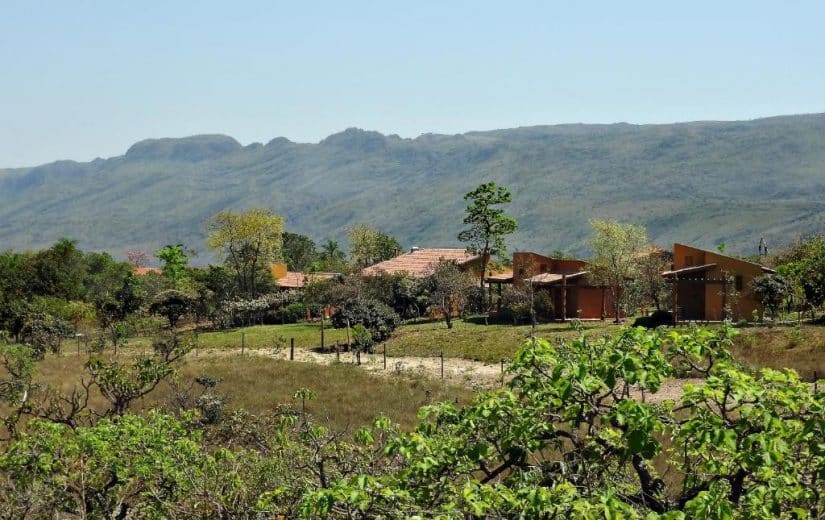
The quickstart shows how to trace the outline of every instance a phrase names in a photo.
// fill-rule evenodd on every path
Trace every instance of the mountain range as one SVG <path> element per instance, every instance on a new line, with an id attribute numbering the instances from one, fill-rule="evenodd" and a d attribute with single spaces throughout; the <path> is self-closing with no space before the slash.
<path id="1" fill-rule="evenodd" d="M 285 217 L 287 230 L 307 234 L 319 241 L 329 238 L 345 242 L 346 227 L 363 221 L 397 237 L 406 246 L 458 246 L 456 235 L 462 228 L 464 194 L 489 179 L 508 187 L 514 196 L 507 210 L 519 220 L 519 230 L 509 241 L 512 250 L 585 252 L 591 218 L 613 218 L 645 225 L 654 241 L 666 246 L 675 240 L 707 248 L 726 242 L 729 251 L 753 254 L 762 236 L 775 247 L 799 234 L 825 230 L 825 113 L 729 122 L 710 121 L 655 125 L 611 124 L 577 124 L 527 127 L 451 135 L 427 134 L 411 139 L 351 128 L 313 144 L 292 142 L 284 137 L 244 146 L 226 135 L 203 135 L 181 138 L 148 139 L 134 144 L 121 156 L 87 162 L 61 161 L 30 168 L 0 169 L 0 249 L 44 248 L 63 236 L 75 238 L 84 249 L 108 250 L 121 257 L 129 249 L 152 251 L 165 243 L 181 243 L 205 253 L 203 222 L 220 210 L 268 206 Z"/>

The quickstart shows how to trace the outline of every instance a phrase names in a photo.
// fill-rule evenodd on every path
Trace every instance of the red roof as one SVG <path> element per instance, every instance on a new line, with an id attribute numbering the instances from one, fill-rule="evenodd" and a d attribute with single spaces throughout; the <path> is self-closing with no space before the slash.
<path id="1" fill-rule="evenodd" d="M 388 274 L 405 273 L 417 278 L 423 278 L 433 274 L 435 268 L 439 262 L 450 261 L 455 262 L 460 266 L 476 260 L 480 256 L 469 253 L 464 249 L 454 248 L 414 248 L 409 252 L 392 259 L 381 262 L 363 269 L 361 273 L 365 276 L 376 276 L 384 273 Z"/>
<path id="2" fill-rule="evenodd" d="M 151 273 L 158 274 L 162 274 L 162 268 L 142 267 L 136 267 L 132 270 L 135 275 L 142 276 Z"/>
<path id="3" fill-rule="evenodd" d="M 322 272 L 306 274 L 298 272 L 287 271 L 285 276 L 276 280 L 277 286 L 281 288 L 295 289 L 304 287 L 305 284 L 313 280 L 324 280 L 334 278 L 338 273 Z"/>

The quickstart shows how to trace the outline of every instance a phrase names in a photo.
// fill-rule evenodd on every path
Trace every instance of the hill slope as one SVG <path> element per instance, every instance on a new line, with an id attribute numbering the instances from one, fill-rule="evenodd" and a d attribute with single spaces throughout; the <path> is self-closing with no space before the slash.
<path id="1" fill-rule="evenodd" d="M 123 156 L 83 163 L 61 161 L 28 169 L 0 170 L 0 248 L 44 247 L 62 236 L 76 237 L 84 248 L 105 249 L 120 253 L 130 248 L 153 249 L 162 243 L 179 242 L 203 250 L 202 222 L 221 209 L 267 206 L 286 216 L 288 228 L 320 239 L 343 239 L 347 225 L 365 221 L 399 237 L 405 245 L 439 246 L 455 244 L 463 209 L 462 195 L 484 180 L 494 180 L 511 188 L 515 199 L 510 210 L 520 222 L 519 232 L 511 241 L 513 248 L 547 251 L 554 249 L 582 250 L 589 231 L 588 218 L 611 217 L 645 224 L 655 239 L 664 244 L 677 240 L 710 247 L 724 240 L 732 250 L 751 254 L 762 235 L 775 245 L 796 233 L 825 228 L 825 114 L 774 117 L 746 122 L 701 122 L 665 125 L 569 125 L 530 127 L 450 136 L 427 134 L 411 140 L 351 128 L 315 144 L 298 144 L 283 138 L 244 147 L 230 137 L 217 135 L 143 141 L 132 146 Z"/>

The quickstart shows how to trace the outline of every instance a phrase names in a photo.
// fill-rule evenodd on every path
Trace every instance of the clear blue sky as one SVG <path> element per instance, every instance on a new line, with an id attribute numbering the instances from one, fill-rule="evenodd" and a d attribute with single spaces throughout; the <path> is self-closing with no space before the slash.
<path id="1" fill-rule="evenodd" d="M 64 158 L 83 160 L 122 154 L 130 144 L 143 138 L 225 132 L 245 144 L 282 136 L 311 143 L 351 126 L 414 137 L 425 132 L 451 133 L 527 125 L 578 122 L 667 122 L 703 119 L 747 119 L 771 115 L 825 111 L 825 1 L 693 1 L 515 2 L 448 1 L 368 2 L 364 1 L 316 2 L 165 1 L 161 2 L 3 1 L 0 11 L 0 167 L 32 165 Z"/>

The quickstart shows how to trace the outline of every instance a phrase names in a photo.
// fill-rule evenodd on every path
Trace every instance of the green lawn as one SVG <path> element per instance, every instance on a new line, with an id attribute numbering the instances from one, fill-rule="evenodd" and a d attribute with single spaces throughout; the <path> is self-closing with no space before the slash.
<path id="1" fill-rule="evenodd" d="M 448 330 L 443 321 L 402 325 L 386 343 L 388 356 L 438 356 L 441 351 L 447 358 L 462 358 L 494 363 L 510 358 L 531 333 L 531 327 L 500 324 L 485 325 L 473 321 L 455 320 L 453 328 Z M 825 373 L 825 326 L 805 325 L 798 329 L 791 327 L 751 327 L 742 329 L 735 343 L 734 354 L 737 360 L 754 367 L 793 368 L 806 378 L 812 378 L 815 371 L 821 378 Z M 317 322 L 284 325 L 256 326 L 228 331 L 206 332 L 199 335 L 199 348 L 204 349 L 240 349 L 242 334 L 246 349 L 287 348 L 290 338 L 295 338 L 296 348 L 315 348 L 320 346 L 320 326 Z M 573 337 L 576 333 L 569 323 L 538 324 L 535 335 L 542 338 Z M 586 332 L 592 335 L 610 334 L 618 328 L 610 322 L 585 322 L 583 326 Z M 346 330 L 327 327 L 325 331 L 325 343 L 329 348 L 337 340 L 342 344 L 346 343 Z M 131 338 L 129 348 L 148 348 L 152 341 L 147 338 Z M 74 343 L 66 343 L 66 351 L 73 351 Z M 379 352 L 384 346 L 378 345 Z"/>
<path id="2" fill-rule="evenodd" d="M 527 338 L 531 336 L 531 327 L 526 325 L 518 326 L 499 324 L 486 325 L 470 321 L 455 320 L 452 329 L 448 329 L 443 321 L 401 326 L 386 343 L 388 356 L 436 356 L 442 351 L 446 357 L 457 357 L 493 363 L 510 358 Z M 569 338 L 575 336 L 576 332 L 569 323 L 538 324 L 535 331 L 536 336 L 545 338 L 564 337 Z M 584 322 L 583 327 L 589 334 L 606 334 L 616 329 L 616 326 L 608 322 Z"/>
<path id="3" fill-rule="evenodd" d="M 510 358 L 531 333 L 531 327 L 527 325 L 514 326 L 505 324 L 485 324 L 472 321 L 454 320 L 452 329 L 448 329 L 443 321 L 402 325 L 386 343 L 388 356 L 436 356 L 442 351 L 447 358 L 462 358 L 494 363 Z M 226 331 L 204 332 L 199 335 L 199 349 L 240 349 L 242 340 L 246 349 L 287 348 L 290 338 L 294 338 L 296 348 L 316 348 L 320 346 L 320 324 L 316 322 L 281 325 L 254 326 Z M 569 323 L 539 324 L 536 328 L 536 336 L 545 338 L 573 337 L 576 333 Z M 325 346 L 330 349 L 337 339 L 343 346 L 347 340 L 346 329 L 333 329 L 326 321 L 325 334 Z M 615 330 L 616 326 L 608 322 L 584 322 L 583 327 L 589 334 L 606 334 Z M 151 345 L 151 338 L 131 338 L 128 343 L 129 349 L 145 349 Z"/>
<path id="4" fill-rule="evenodd" d="M 299 323 L 295 324 L 254 326 L 224 331 L 204 332 L 198 335 L 198 345 L 200 349 L 240 349 L 243 342 L 244 348 L 253 349 L 287 348 L 290 343 L 290 339 L 294 338 L 296 348 L 318 348 L 321 344 L 320 322 L 313 323 Z M 326 347 L 330 348 L 337 341 L 343 344 L 347 341 L 346 329 L 334 329 L 327 320 L 324 333 Z M 151 344 L 151 338 L 131 338 L 128 346 L 142 348 Z"/>

